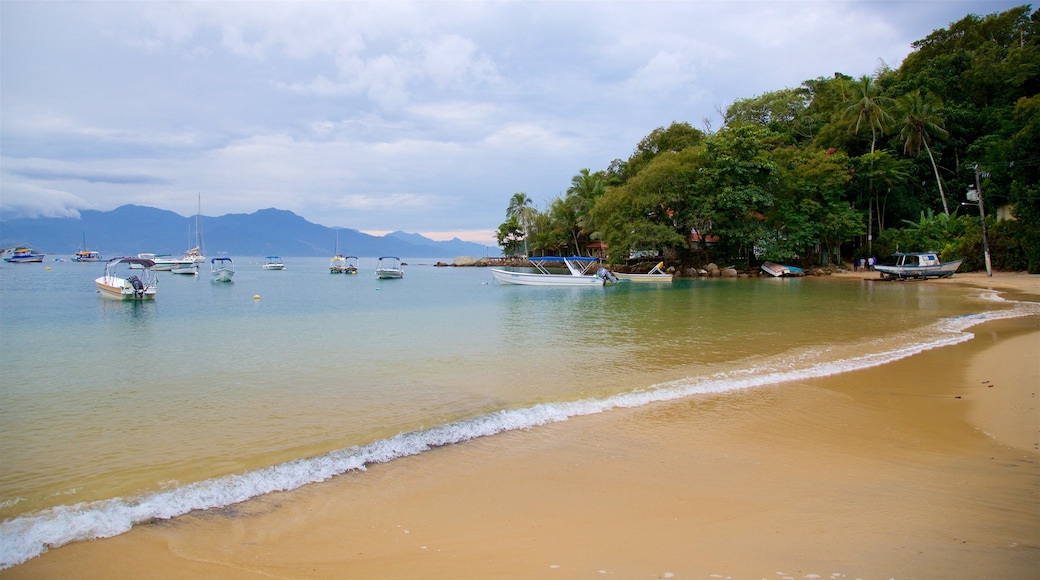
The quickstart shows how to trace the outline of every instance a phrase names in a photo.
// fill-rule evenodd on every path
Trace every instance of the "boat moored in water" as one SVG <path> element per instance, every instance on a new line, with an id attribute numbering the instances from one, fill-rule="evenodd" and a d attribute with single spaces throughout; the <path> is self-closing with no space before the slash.
<path id="1" fill-rule="evenodd" d="M 618 278 L 604 267 L 596 269 L 599 259 L 591 257 L 572 256 L 568 257 L 545 256 L 541 257 L 529 257 L 528 260 L 537 271 L 533 272 L 526 272 L 498 269 L 490 269 L 495 279 L 502 284 L 541 286 L 601 286 L 618 282 Z M 550 269 L 566 268 L 568 273 L 553 273 Z"/>
<path id="2" fill-rule="evenodd" d="M 19 247 L 5 252 L 4 261 L 11 263 L 26 263 L 43 262 L 46 254 L 40 254 L 33 251 L 32 248 L 26 247 Z"/>
<path id="3" fill-rule="evenodd" d="M 233 259 L 226 257 L 211 258 L 211 273 L 213 282 L 231 282 L 235 272 Z"/>
<path id="4" fill-rule="evenodd" d="M 880 273 L 882 279 L 892 280 L 925 279 L 929 277 L 944 278 L 952 276 L 962 263 L 963 259 L 946 262 L 940 262 L 937 252 L 914 252 L 906 253 L 898 252 L 892 255 L 895 259 L 895 264 L 875 264 L 874 269 Z"/>
<path id="5" fill-rule="evenodd" d="M 399 258 L 392 256 L 379 257 L 376 273 L 377 277 L 381 279 L 396 279 L 403 278 L 404 272 Z"/>
<path id="6" fill-rule="evenodd" d="M 633 282 L 655 282 L 660 281 L 665 282 L 669 282 L 673 281 L 673 275 L 664 271 L 664 263 L 660 262 L 647 273 L 629 273 L 615 272 L 616 277 L 622 280 L 627 280 Z"/>
<path id="7" fill-rule="evenodd" d="M 284 270 L 285 266 L 280 257 L 278 256 L 273 255 L 265 257 L 265 262 L 262 267 L 265 270 Z"/>
<path id="8" fill-rule="evenodd" d="M 118 257 L 110 260 L 105 264 L 104 276 L 95 279 L 97 291 L 103 298 L 124 301 L 149 301 L 154 300 L 157 287 L 157 282 L 151 269 L 154 264 L 152 260 L 133 257 Z M 119 265 L 125 265 L 128 270 L 130 266 L 137 266 L 136 270 L 140 272 L 139 274 L 129 273 L 123 273 L 119 271 Z"/>

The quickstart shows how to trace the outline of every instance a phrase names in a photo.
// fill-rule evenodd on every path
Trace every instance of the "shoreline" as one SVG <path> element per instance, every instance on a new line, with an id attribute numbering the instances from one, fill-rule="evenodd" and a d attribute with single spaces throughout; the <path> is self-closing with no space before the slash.
<path id="1" fill-rule="evenodd" d="M 1 573 L 0 577 L 307 578 L 616 577 L 734 578 L 873 577 L 1027 577 L 1040 566 L 1038 399 L 1040 388 L 1040 318 L 990 321 L 970 329 L 976 338 L 875 368 L 721 395 L 705 396 L 594 415 L 441 448 L 286 493 L 277 493 L 226 508 L 138 526 L 119 537 L 67 545 Z M 943 282 L 990 288 L 1040 297 L 1040 277 L 1014 274 L 986 279 L 959 274 Z"/>

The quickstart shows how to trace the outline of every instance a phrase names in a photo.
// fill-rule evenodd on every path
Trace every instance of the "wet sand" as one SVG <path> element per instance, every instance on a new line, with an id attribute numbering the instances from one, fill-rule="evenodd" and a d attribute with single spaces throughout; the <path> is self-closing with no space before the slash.
<path id="1" fill-rule="evenodd" d="M 1036 578 L 1040 561 L 1040 316 L 992 322 L 972 328 L 975 339 L 877 368 L 718 396 L 707 396 L 602 414 L 443 448 L 284 494 L 275 494 L 233 507 L 140 526 L 123 536 L 65 546 L 0 574 L 0 578 L 595 578 Z M 1040 277 L 1009 274 L 982 280 L 959 274 L 951 281 L 1038 297 Z"/>

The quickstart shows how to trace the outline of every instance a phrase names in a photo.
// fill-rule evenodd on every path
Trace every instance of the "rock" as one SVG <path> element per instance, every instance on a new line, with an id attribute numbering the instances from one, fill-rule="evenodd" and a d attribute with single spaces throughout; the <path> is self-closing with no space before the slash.
<path id="1" fill-rule="evenodd" d="M 478 263 L 478 259 L 470 256 L 460 256 L 455 258 L 453 264 L 456 266 L 473 266 Z"/>
<path id="2" fill-rule="evenodd" d="M 739 272 L 734 268 L 727 268 L 722 271 L 722 277 L 731 278 L 737 277 Z"/>

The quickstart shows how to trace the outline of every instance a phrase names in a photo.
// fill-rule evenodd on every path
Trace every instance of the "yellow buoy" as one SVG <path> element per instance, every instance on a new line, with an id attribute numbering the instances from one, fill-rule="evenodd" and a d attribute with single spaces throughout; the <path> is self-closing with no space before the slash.
<path id="1" fill-rule="evenodd" d="M 255 300 L 259 300 L 261 295 L 257 294 L 253 296 L 254 301 Z"/>
<path id="2" fill-rule="evenodd" d="M 47 266 L 45 269 L 48 271 L 52 270 L 51 269 L 51 267 Z"/>

